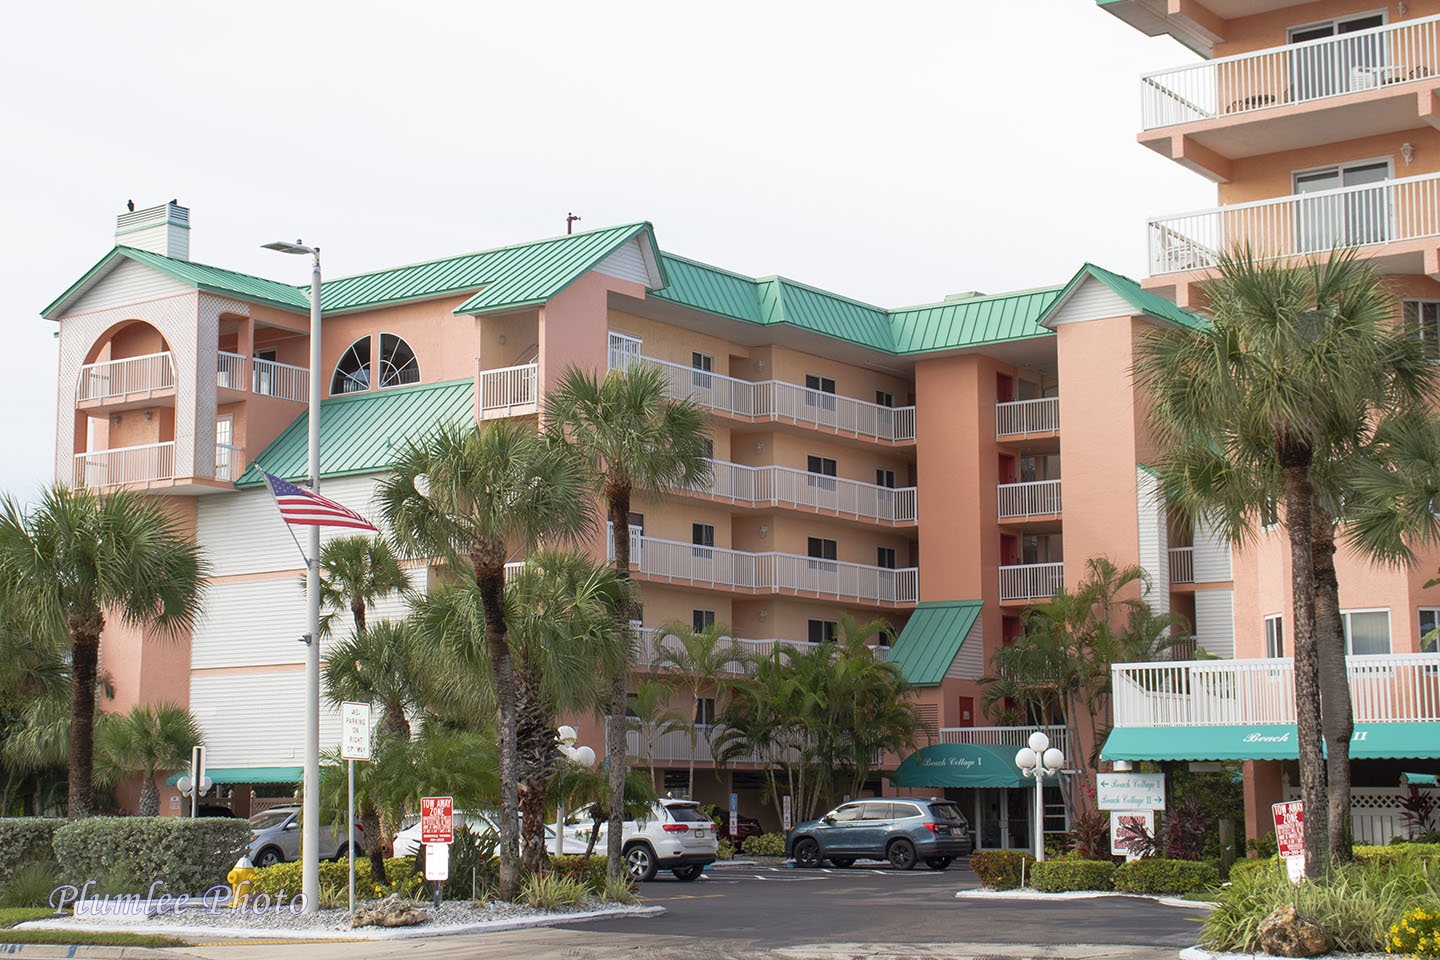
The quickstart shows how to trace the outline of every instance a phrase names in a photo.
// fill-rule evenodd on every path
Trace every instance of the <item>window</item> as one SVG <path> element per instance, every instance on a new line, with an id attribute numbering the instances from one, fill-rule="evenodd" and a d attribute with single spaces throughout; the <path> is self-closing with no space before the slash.
<path id="1" fill-rule="evenodd" d="M 1273 615 L 1265 617 L 1265 628 L 1266 658 L 1280 658 L 1285 657 L 1283 633 L 1283 615 Z"/>
<path id="2" fill-rule="evenodd" d="M 889 469 L 877 468 L 876 473 L 876 485 L 882 487 L 893 489 L 896 487 L 896 475 L 894 471 Z"/>
<path id="3" fill-rule="evenodd" d="M 708 726 L 715 724 L 716 710 L 716 700 L 712 697 L 701 697 L 696 700 L 693 723 Z"/>
<path id="4" fill-rule="evenodd" d="M 713 524 L 692 523 L 692 543 L 696 546 L 692 547 L 692 554 L 695 558 L 708 560 L 713 558 L 714 534 L 714 528 Z"/>
<path id="5" fill-rule="evenodd" d="M 331 394 L 345 394 L 368 391 L 370 385 L 370 354 L 371 342 L 369 336 L 353 342 L 343 354 L 332 379 Z"/>
<path id="6" fill-rule="evenodd" d="M 813 488 L 829 491 L 835 491 L 836 485 L 837 463 L 835 459 L 812 455 L 807 455 L 807 470 L 811 476 L 807 477 L 807 485 Z"/>
<path id="7" fill-rule="evenodd" d="M 899 805 L 886 801 L 868 801 L 863 804 L 864 811 L 860 819 L 868 821 L 887 821 L 895 818 L 895 808 Z"/>
<path id="8" fill-rule="evenodd" d="M 692 382 L 695 388 L 703 390 L 711 390 L 713 378 L 710 374 L 713 370 L 713 357 L 697 352 L 692 352 L 692 367 L 695 372 L 692 375 Z"/>
<path id="9" fill-rule="evenodd" d="M 1404 329 L 1422 341 L 1422 345 L 1428 358 L 1434 361 L 1440 361 L 1440 301 L 1405 300 L 1403 304 L 1403 321 Z"/>
<path id="10" fill-rule="evenodd" d="M 708 437 L 701 438 L 702 455 L 708 459 L 714 459 L 714 443 L 712 438 Z"/>
<path id="11" fill-rule="evenodd" d="M 1262 506 L 1261 513 L 1262 527 L 1267 530 L 1274 528 L 1279 525 L 1278 510 L 1278 502 L 1276 498 L 1272 497 L 1266 497 Z"/>
<path id="12" fill-rule="evenodd" d="M 1440 637 L 1436 637 L 1440 630 L 1440 608 L 1419 608 L 1419 647 L 1421 652 L 1428 653 L 1433 653 L 1440 649 Z"/>
<path id="13" fill-rule="evenodd" d="M 716 615 L 714 610 L 708 610 L 694 609 L 692 612 L 692 626 L 694 631 L 698 633 L 714 625 L 716 621 Z"/>
<path id="14" fill-rule="evenodd" d="M 813 643 L 829 643 L 835 641 L 838 633 L 838 621 L 811 619 L 808 622 L 808 642 Z"/>
<path id="15" fill-rule="evenodd" d="M 1386 70 L 1386 39 L 1383 35 L 1369 34 L 1327 43 L 1310 44 L 1288 51 L 1290 87 L 1286 98 L 1296 102 L 1316 99 L 1359 90 L 1371 89 L 1395 77 L 1405 80 L 1406 74 Z M 1288 43 L 1295 44 L 1341 37 L 1384 25 L 1384 13 L 1371 13 L 1289 28 Z M 1257 103 L 1238 100 L 1231 110 L 1253 106 L 1268 105 L 1268 101 Z M 1259 97 L 1249 97 L 1246 101 L 1257 101 Z"/>
<path id="16" fill-rule="evenodd" d="M 1390 653 L 1389 609 L 1362 611 L 1342 611 L 1348 655 L 1377 655 Z"/>
<path id="17" fill-rule="evenodd" d="M 842 805 L 835 810 L 831 815 L 835 821 L 841 822 L 856 821 L 861 819 L 864 804 L 857 802 Z"/>
<path id="18" fill-rule="evenodd" d="M 688 796 L 690 779 L 688 769 L 664 769 L 663 774 L 663 786 L 666 793 L 672 796 L 684 798 Z"/>
<path id="19" fill-rule="evenodd" d="M 836 410 L 836 402 L 833 396 L 836 392 L 836 385 L 833 379 L 817 375 L 807 374 L 805 380 L 807 390 L 805 400 L 806 406 L 817 407 L 823 410 L 832 411 Z"/>
<path id="20" fill-rule="evenodd" d="M 887 407 L 894 407 L 894 395 L 889 392 L 877 390 L 875 402 L 878 406 Z"/>
<path id="21" fill-rule="evenodd" d="M 835 563 L 826 561 L 835 561 L 837 557 L 837 544 L 836 540 L 812 537 L 808 537 L 807 542 L 807 555 L 811 558 L 808 562 L 809 569 L 829 572 L 833 572 L 837 569 Z"/>
<path id="22" fill-rule="evenodd" d="M 413 351 L 403 339 L 392 334 L 380 334 L 379 387 L 385 388 L 420 382 L 420 375 L 417 360 Z M 372 382 L 371 355 L 371 339 L 367 337 L 356 340 L 346 349 L 335 369 L 330 390 L 332 395 L 369 391 Z"/>
<path id="23" fill-rule="evenodd" d="M 884 569 L 896 569 L 896 552 L 893 548 L 883 547 L 877 547 L 877 566 Z"/>
<path id="24" fill-rule="evenodd" d="M 418 362 L 413 351 L 405 341 L 393 334 L 382 334 L 380 338 L 381 348 L 379 364 L 380 368 L 379 387 L 384 388 L 416 383 L 420 380 Z"/>

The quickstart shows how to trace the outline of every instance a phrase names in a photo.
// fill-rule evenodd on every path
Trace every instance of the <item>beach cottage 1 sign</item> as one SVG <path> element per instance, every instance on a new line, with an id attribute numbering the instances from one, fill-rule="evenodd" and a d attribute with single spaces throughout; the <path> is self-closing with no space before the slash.
<path id="1" fill-rule="evenodd" d="M 1097 776 L 1097 808 L 1111 810 L 1165 810 L 1165 778 L 1163 773 L 1102 773 Z"/>

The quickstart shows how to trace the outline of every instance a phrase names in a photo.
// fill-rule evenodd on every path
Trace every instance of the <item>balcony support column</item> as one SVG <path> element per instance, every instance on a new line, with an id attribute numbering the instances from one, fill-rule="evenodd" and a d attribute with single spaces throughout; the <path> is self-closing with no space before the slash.
<path id="1" fill-rule="evenodd" d="M 1169 157 L 1183 166 L 1213 182 L 1220 183 L 1227 183 L 1231 181 L 1233 168 L 1232 161 L 1213 150 L 1200 144 L 1188 135 L 1175 134 L 1170 137 Z"/>
<path id="2" fill-rule="evenodd" d="M 1420 90 L 1417 94 L 1417 115 L 1421 121 L 1436 129 L 1440 129 L 1440 90 L 1430 88 Z"/>
<path id="3" fill-rule="evenodd" d="M 1244 761 L 1242 765 L 1244 785 L 1243 790 L 1245 813 L 1245 839 L 1256 839 L 1274 829 L 1270 806 L 1283 800 L 1282 762 L 1276 761 Z M 1237 852 L 1237 858 L 1243 850 L 1242 846 Z"/>

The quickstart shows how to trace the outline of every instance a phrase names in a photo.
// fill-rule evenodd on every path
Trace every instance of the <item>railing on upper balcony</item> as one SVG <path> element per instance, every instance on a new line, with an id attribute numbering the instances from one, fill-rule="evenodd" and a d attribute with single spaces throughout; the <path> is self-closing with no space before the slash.
<path id="1" fill-rule="evenodd" d="M 999 519 L 1022 519 L 1039 515 L 1055 515 L 1061 513 L 1061 481 L 1056 479 L 1000 484 L 997 488 L 997 509 Z"/>
<path id="2" fill-rule="evenodd" d="M 1068 729 L 1063 725 L 1044 725 L 1040 726 L 998 727 L 947 727 L 940 730 L 941 743 L 952 743 L 990 745 L 1019 748 L 1027 746 L 1030 735 L 1037 730 L 1043 732 L 1049 737 L 1051 744 L 1069 756 L 1068 746 Z"/>
<path id="3" fill-rule="evenodd" d="M 174 479 L 174 441 L 165 442 L 76 454 L 74 458 L 74 485 L 94 490 L 132 484 Z"/>
<path id="4" fill-rule="evenodd" d="M 788 639 L 765 639 L 730 638 L 743 655 L 751 661 L 763 659 L 770 656 L 777 650 L 787 653 L 800 653 L 811 652 L 827 645 Z M 651 666 L 659 664 L 664 653 L 677 653 L 681 648 L 678 640 L 671 636 L 662 636 L 664 630 L 642 627 L 637 629 L 639 640 L 639 648 L 636 664 L 642 666 Z M 884 660 L 888 654 L 889 647 L 874 644 L 871 649 L 876 660 Z M 736 673 L 745 669 L 746 664 L 736 661 L 728 665 Z"/>
<path id="5" fill-rule="evenodd" d="M 77 400 L 82 402 L 109 399 L 175 388 L 175 377 L 171 354 L 167 351 L 152 354 L 85 365 L 81 367 L 77 388 Z"/>
<path id="6" fill-rule="evenodd" d="M 730 587 L 767 592 L 832 596 L 857 602 L 916 603 L 918 590 L 917 568 L 893 569 L 776 552 L 753 553 L 631 534 L 631 563 L 640 573 L 655 577 L 717 587 Z M 607 555 L 613 561 L 613 544 L 607 536 Z"/>
<path id="7" fill-rule="evenodd" d="M 243 469 L 243 448 L 234 445 L 217 442 L 215 449 L 215 466 L 214 475 L 216 480 L 233 482 L 239 476 Z"/>
<path id="8" fill-rule="evenodd" d="M 690 743 L 691 731 L 687 728 L 663 730 L 658 722 L 652 731 L 646 731 L 639 720 L 632 718 L 627 735 L 627 756 L 633 759 L 670 763 L 683 761 L 714 762 L 714 746 L 719 740 L 726 727 L 716 724 L 700 724 L 695 727 L 695 745 L 693 751 Z M 774 756 L 763 757 L 753 751 L 730 756 L 728 762 L 757 763 L 796 758 L 794 751 L 775 751 Z"/>
<path id="9" fill-rule="evenodd" d="M 243 390 L 244 355 L 238 354 L 226 351 L 217 351 L 217 367 L 216 382 L 218 387 L 233 390 Z"/>
<path id="10" fill-rule="evenodd" d="M 538 364 L 530 364 L 482 371 L 480 378 L 480 394 L 482 413 L 494 416 L 506 416 L 520 412 L 533 412 L 537 402 Z"/>
<path id="11" fill-rule="evenodd" d="M 298 402 L 308 402 L 309 380 L 309 371 L 305 368 L 254 357 L 253 362 L 253 394 Z"/>
<path id="12" fill-rule="evenodd" d="M 1064 562 L 999 566 L 999 582 L 1000 600 L 1005 601 L 1046 599 L 1052 597 L 1064 581 Z"/>
<path id="13" fill-rule="evenodd" d="M 1151 275 L 1212 269 L 1224 252 L 1246 245 L 1262 260 L 1328 252 L 1338 246 L 1365 246 L 1440 236 L 1440 174 L 1426 175 L 1219 207 L 1151 220 L 1148 225 Z"/>
<path id="14" fill-rule="evenodd" d="M 719 499 L 751 505 L 798 506 L 832 511 L 842 515 L 893 522 L 914 522 L 916 518 L 916 488 L 891 488 L 779 466 L 752 467 L 713 459 L 711 483 L 693 488 L 696 492 L 710 494 Z"/>
<path id="15" fill-rule="evenodd" d="M 688 397 L 710 410 L 750 418 L 793 421 L 814 426 L 832 428 L 841 433 L 887 441 L 909 441 L 915 438 L 915 407 L 888 407 L 782 381 L 748 381 L 644 356 L 639 353 L 640 340 L 610 333 L 609 363 L 610 369 L 625 369 L 637 363 L 648 363 L 660 368 L 669 377 L 669 395 L 677 399 Z"/>
<path id="16" fill-rule="evenodd" d="M 1173 584 L 1187 584 L 1195 582 L 1194 569 L 1194 547 L 1174 547 L 1169 549 L 1169 581 Z"/>
<path id="17" fill-rule="evenodd" d="M 1167 726 L 1283 724 L 1296 723 L 1293 659 L 1229 660 L 1118 664 L 1111 667 L 1115 722 L 1117 726 Z M 1440 719 L 1440 653 L 1347 657 L 1347 673 L 1356 723 Z"/>
<path id="18" fill-rule="evenodd" d="M 1155 71 L 1142 75 L 1142 129 L 1150 129 L 1326 99 L 1440 75 L 1440 18 L 1434 16 L 1212 60 L 1196 65 Z"/>
<path id="19" fill-rule="evenodd" d="M 1030 434 L 1051 433 L 1059 431 L 1059 397 L 1050 397 L 996 403 L 996 437 L 1021 436 Z"/>

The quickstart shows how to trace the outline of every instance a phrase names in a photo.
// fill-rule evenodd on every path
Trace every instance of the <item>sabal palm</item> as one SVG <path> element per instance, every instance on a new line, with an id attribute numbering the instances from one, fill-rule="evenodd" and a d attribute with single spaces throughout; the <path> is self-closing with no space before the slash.
<path id="1" fill-rule="evenodd" d="M 708 414 L 694 401 L 670 399 L 668 376 L 655 366 L 635 365 L 624 371 L 610 371 L 602 377 L 573 367 L 565 371 L 546 401 L 546 431 L 564 441 L 603 495 L 610 524 L 615 569 L 624 579 L 630 576 L 629 515 L 633 496 L 657 496 L 669 490 L 700 484 L 711 476 L 707 442 Z M 607 840 L 608 872 L 613 880 L 622 876 L 620 807 L 624 781 L 626 670 L 610 676 L 606 755 L 617 760 L 611 764 L 611 821 Z"/>
<path id="2" fill-rule="evenodd" d="M 690 753 L 687 784 L 690 798 L 695 796 L 695 761 L 699 740 L 702 735 L 710 742 L 713 734 L 713 720 L 701 721 L 699 706 L 703 694 L 710 691 L 717 703 L 722 702 L 737 673 L 748 659 L 746 653 L 730 635 L 730 626 L 722 623 L 713 623 L 698 631 L 680 621 L 674 621 L 663 627 L 657 636 L 657 654 L 654 666 L 659 671 L 670 671 L 666 678 L 674 687 L 687 692 L 693 705 L 691 720 L 680 724 L 689 737 Z"/>
<path id="3" fill-rule="evenodd" d="M 368 609 L 381 599 L 408 589 L 410 584 L 400 561 L 387 541 L 380 537 L 357 535 L 334 539 L 322 546 L 320 592 L 322 608 L 327 612 L 322 619 L 322 634 L 331 633 L 335 616 L 339 611 L 350 610 L 355 631 L 360 634 L 366 630 Z"/>
<path id="4" fill-rule="evenodd" d="M 444 426 L 420 442 L 406 441 L 394 461 L 391 474 L 377 492 L 384 518 L 401 553 L 412 557 L 441 559 L 456 576 L 463 576 L 478 590 L 484 618 L 484 645 L 496 704 L 500 783 L 500 893 L 509 899 L 519 888 L 519 852 L 516 684 L 504 608 L 505 562 L 514 554 L 524 554 L 541 541 L 579 537 L 590 528 L 585 483 L 568 456 L 529 427 L 518 422 L 498 421 L 485 427 Z"/>
<path id="5" fill-rule="evenodd" d="M 100 641 L 109 611 L 131 626 L 155 630 L 160 636 L 179 637 L 190 627 L 199 609 L 205 567 L 195 545 L 153 501 L 122 489 L 103 497 L 58 485 L 45 491 L 38 505 L 28 512 L 8 496 L 0 507 L 0 582 L 24 614 L 23 625 L 36 633 L 68 636 L 72 682 L 68 769 L 68 814 L 72 819 L 88 816 L 92 808 L 95 702 Z"/>
<path id="6" fill-rule="evenodd" d="M 159 793 L 155 778 L 159 774 L 181 769 L 189 763 L 192 747 L 201 742 L 202 734 L 199 724 L 189 710 L 172 703 L 160 703 L 155 705 L 139 704 L 126 713 L 102 715 L 96 729 L 96 761 L 97 781 L 112 784 L 127 776 L 139 775 L 142 779 L 137 813 L 141 816 L 157 816 L 159 812 Z"/>
<path id="7" fill-rule="evenodd" d="M 1435 389 L 1435 374 L 1416 339 L 1396 325 L 1394 300 L 1352 251 L 1336 251 L 1325 259 L 1298 264 L 1258 263 L 1247 248 L 1221 260 L 1217 278 L 1207 286 L 1212 321 L 1198 330 L 1157 329 L 1142 346 L 1135 373 L 1153 400 L 1151 423 L 1161 449 L 1162 489 L 1181 514 L 1203 518 L 1237 544 L 1246 542 L 1260 528 L 1267 501 L 1279 500 L 1291 558 L 1292 623 L 1302 800 L 1317 814 L 1306 821 L 1307 876 L 1319 876 L 1327 847 L 1348 858 L 1348 804 L 1327 818 L 1327 777 L 1321 744 L 1329 740 L 1329 768 L 1338 800 L 1348 796 L 1349 697 L 1338 615 L 1338 588 L 1324 569 L 1318 584 L 1327 594 L 1319 609 L 1329 610 L 1324 637 L 1317 634 L 1316 543 L 1332 539 L 1344 490 L 1325 480 L 1345 475 L 1339 465 L 1359 452 L 1379 422 L 1399 412 L 1422 409 Z M 1327 839 L 1326 819 L 1335 821 Z"/>

